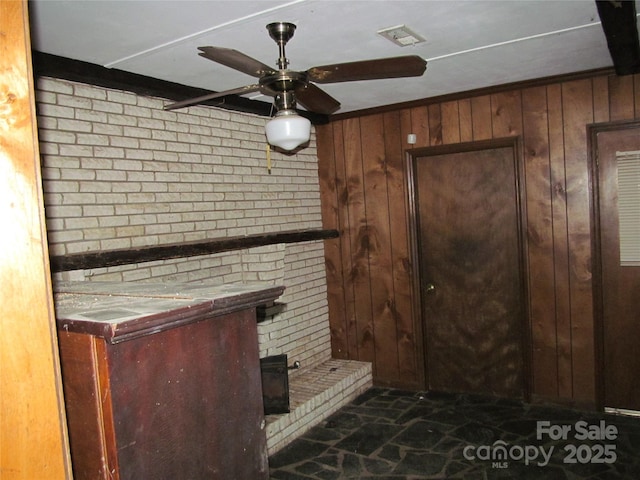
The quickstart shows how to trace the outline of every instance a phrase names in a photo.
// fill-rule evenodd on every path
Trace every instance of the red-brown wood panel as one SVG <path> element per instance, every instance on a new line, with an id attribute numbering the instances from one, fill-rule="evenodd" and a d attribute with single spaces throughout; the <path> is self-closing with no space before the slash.
<path id="1" fill-rule="evenodd" d="M 554 264 L 556 317 L 549 320 L 556 323 L 558 378 L 558 395 L 562 398 L 572 398 L 573 394 L 572 380 L 571 313 L 569 283 L 569 263 L 566 188 L 562 102 L 562 91 L 560 85 L 553 85 L 547 88 L 547 102 L 548 108 L 550 167 L 551 172 L 550 183 L 552 210 L 553 258 Z"/>
<path id="2" fill-rule="evenodd" d="M 336 172 L 337 178 L 336 182 L 338 194 L 338 212 L 340 220 L 340 233 L 342 260 L 342 283 L 340 287 L 344 292 L 344 314 L 346 325 L 346 341 L 349 358 L 358 359 L 358 349 L 357 326 L 355 309 L 356 297 L 351 276 L 351 272 L 353 268 L 353 257 L 351 249 L 351 227 L 348 203 L 349 196 L 347 171 L 345 157 L 345 143 L 343 123 L 333 125 L 333 136 L 335 144 Z"/>
<path id="3" fill-rule="evenodd" d="M 609 100 L 608 77 L 597 77 L 593 79 L 593 98 L 594 118 L 594 122 L 599 123 L 609 121 Z"/>
<path id="4" fill-rule="evenodd" d="M 396 325 L 397 333 L 399 372 L 398 382 L 407 387 L 421 388 L 423 381 L 422 363 L 418 361 L 420 353 L 418 339 L 421 333 L 416 331 L 417 325 L 414 317 L 411 279 L 412 272 L 408 220 L 408 194 L 405 180 L 403 151 L 398 147 L 402 141 L 403 131 L 401 115 L 397 112 L 384 114 L 385 152 L 389 211 L 393 285 L 393 296 L 390 300 L 390 305 Z"/>
<path id="5" fill-rule="evenodd" d="M 458 102 L 459 116 L 460 142 L 469 142 L 473 140 L 473 131 L 472 116 L 471 99 L 463 99 Z"/>
<path id="6" fill-rule="evenodd" d="M 427 107 L 417 107 L 409 110 L 409 113 L 411 121 L 411 128 L 409 131 L 403 132 L 405 139 L 407 134 L 412 133 L 416 135 L 416 144 L 410 147 L 411 148 L 424 147 L 430 145 L 429 113 Z"/>
<path id="7" fill-rule="evenodd" d="M 361 118 L 361 133 L 363 172 L 363 184 L 366 214 L 366 223 L 361 225 L 357 241 L 366 250 L 370 280 L 372 319 L 377 377 L 381 382 L 392 382 L 399 377 L 397 326 L 394 314 L 394 296 L 392 266 L 391 238 L 387 179 L 387 167 L 385 155 L 385 136 L 383 116 L 379 114 Z"/>
<path id="8" fill-rule="evenodd" d="M 515 91 L 496 94 L 491 96 L 491 106 L 493 115 L 492 122 L 492 126 L 493 138 L 508 137 L 518 135 L 522 133 L 522 116 L 521 95 L 520 91 Z"/>
<path id="9" fill-rule="evenodd" d="M 344 140 L 346 192 L 344 201 L 349 219 L 349 227 L 348 232 L 351 256 L 351 267 L 347 274 L 347 279 L 354 293 L 354 312 L 357 352 L 358 360 L 374 362 L 375 356 L 374 331 L 371 298 L 371 279 L 369 269 L 369 252 L 366 209 L 363 173 L 362 140 L 361 119 L 347 119 L 343 124 Z M 375 361 L 374 369 L 378 368 Z"/>
<path id="10" fill-rule="evenodd" d="M 633 97 L 634 84 L 633 76 L 629 75 L 625 76 L 609 76 L 610 114 L 611 121 L 621 120 L 625 120 L 634 118 L 634 103 L 628 100 Z"/>
<path id="11" fill-rule="evenodd" d="M 553 214 L 550 187 L 550 164 L 548 142 L 549 134 L 548 130 L 547 99 L 545 86 L 523 91 L 523 103 L 524 153 L 527 201 L 528 252 L 530 299 L 530 313 L 532 348 L 532 377 L 533 389 L 537 394 L 552 397 L 556 396 L 558 387 L 557 366 L 557 342 L 555 320 L 555 303 L 553 249 L 552 218 Z"/>
<path id="12" fill-rule="evenodd" d="M 491 108 L 491 97 L 487 95 L 483 96 L 475 97 L 471 99 L 472 120 L 473 140 L 486 140 L 492 138 L 492 128 L 491 121 L 492 117 Z"/>
<path id="13" fill-rule="evenodd" d="M 449 102 L 441 103 L 442 144 L 460 143 L 461 139 L 460 132 L 460 118 L 458 105 L 458 101 L 453 101 Z"/>
<path id="14" fill-rule="evenodd" d="M 441 114 L 441 105 L 439 104 L 428 105 L 429 132 L 430 136 L 429 145 L 439 145 L 443 143 L 443 138 Z"/>
<path id="15" fill-rule="evenodd" d="M 362 263 L 369 246 L 358 243 L 358 232 L 367 231 L 368 221 L 377 226 L 377 201 L 388 203 L 382 207 L 389 219 L 389 240 L 379 244 L 390 245 L 392 283 L 385 279 L 384 285 L 393 285 L 391 301 L 396 312 L 395 326 L 400 369 L 413 357 L 406 349 L 414 348 L 419 370 L 424 366 L 421 339 L 416 337 L 414 346 L 408 336 L 421 334 L 415 327 L 421 319 L 407 320 L 415 306 L 405 275 L 413 266 L 398 270 L 399 261 L 409 263 L 398 245 L 410 239 L 407 194 L 400 186 L 398 172 L 406 178 L 405 149 L 521 135 L 525 165 L 525 202 L 528 218 L 528 257 L 530 292 L 529 307 L 531 324 L 533 369 L 531 375 L 534 396 L 589 404 L 594 401 L 595 360 L 593 331 L 589 178 L 587 160 L 586 128 L 588 124 L 640 117 L 640 76 L 595 75 L 591 78 L 544 84 L 539 87 L 505 89 L 501 92 L 420 105 L 385 113 L 382 132 L 384 144 L 363 134 L 361 126 L 366 116 L 334 121 L 332 133 L 336 171 L 341 237 L 342 272 L 330 275 L 344 291 L 343 315 L 348 325 L 344 333 L 350 358 L 374 359 L 373 344 L 387 352 L 393 348 L 379 346 L 380 339 L 371 325 L 371 284 L 380 280 Z M 363 172 L 371 158 L 386 158 L 386 196 L 374 191 L 364 207 Z M 413 365 L 410 370 L 400 370 L 398 386 L 413 374 Z M 416 145 L 406 144 L 407 133 L 416 133 Z M 321 164 L 329 155 L 324 147 L 319 154 Z M 367 152 L 367 159 L 361 156 L 363 147 Z M 319 128 L 319 136 L 328 130 Z"/>
<path id="16" fill-rule="evenodd" d="M 569 281 L 571 309 L 571 328 L 573 391 L 574 398 L 579 401 L 588 401 L 593 399 L 595 394 L 594 372 L 595 368 L 593 327 L 591 257 L 590 204 L 587 154 L 586 125 L 593 122 L 592 92 L 592 82 L 587 79 L 562 84 L 563 101 L 565 168 L 567 190 L 568 232 L 570 271 Z"/>
<path id="17" fill-rule="evenodd" d="M 327 279 L 327 296 L 328 308 L 331 313 L 329 318 L 331 335 L 331 345 L 334 358 L 348 359 L 349 353 L 347 341 L 347 321 L 344 308 L 345 298 L 345 290 L 343 286 L 342 253 L 342 238 L 338 238 L 326 240 L 324 244 L 325 252 L 325 263 Z M 318 171 L 321 196 L 321 205 L 323 224 L 325 228 L 341 231 L 341 226 L 338 197 L 339 193 L 334 144 L 333 128 L 330 124 L 317 127 L 317 142 L 318 156 L 326 160 L 319 163 Z"/>

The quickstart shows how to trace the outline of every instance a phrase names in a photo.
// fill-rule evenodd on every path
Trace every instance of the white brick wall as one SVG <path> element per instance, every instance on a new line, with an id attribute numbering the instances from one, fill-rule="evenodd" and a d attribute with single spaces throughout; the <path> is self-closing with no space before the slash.
<path id="1" fill-rule="evenodd" d="M 272 151 L 272 171 L 267 172 L 264 128 L 267 118 L 206 107 L 196 107 L 170 112 L 162 110 L 165 100 L 50 78 L 37 80 L 37 105 L 48 233 L 52 256 L 301 229 L 322 228 L 315 139 L 312 134 L 310 146 L 291 156 Z M 287 304 L 285 311 L 259 325 L 261 356 L 284 352 L 308 368 L 330 358 L 330 348 L 323 245 L 321 241 L 263 247 L 227 253 L 59 274 L 56 278 L 126 281 L 197 281 L 226 282 L 259 281 L 284 285 L 286 289 L 281 301 Z"/>

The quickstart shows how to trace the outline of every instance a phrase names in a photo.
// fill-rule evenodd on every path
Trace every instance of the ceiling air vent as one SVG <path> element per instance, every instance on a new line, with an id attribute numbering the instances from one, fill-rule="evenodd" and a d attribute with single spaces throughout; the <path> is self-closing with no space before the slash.
<path id="1" fill-rule="evenodd" d="M 426 42 L 424 38 L 417 34 L 405 25 L 398 25 L 400 26 L 391 27 L 380 30 L 377 33 L 383 37 L 402 47 L 415 45 L 419 43 Z"/>

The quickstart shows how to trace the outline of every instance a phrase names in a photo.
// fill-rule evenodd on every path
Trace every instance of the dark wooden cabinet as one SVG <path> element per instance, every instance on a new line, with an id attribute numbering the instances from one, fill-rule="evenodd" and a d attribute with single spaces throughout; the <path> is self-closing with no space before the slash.
<path id="1" fill-rule="evenodd" d="M 268 479 L 268 469 L 255 310 L 257 305 L 272 303 L 283 291 L 282 287 L 216 286 L 84 283 L 57 286 L 56 305 L 63 376 L 74 475 L 75 479 L 192 479 Z"/>

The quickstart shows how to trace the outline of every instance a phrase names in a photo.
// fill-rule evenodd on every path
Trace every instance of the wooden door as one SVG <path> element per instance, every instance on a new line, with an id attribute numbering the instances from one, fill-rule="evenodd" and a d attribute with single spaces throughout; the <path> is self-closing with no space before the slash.
<path id="1" fill-rule="evenodd" d="M 620 239 L 618 169 L 619 158 L 626 152 L 640 152 L 640 122 L 633 125 L 619 126 L 612 130 L 601 131 L 596 134 L 596 210 L 599 218 L 597 236 L 600 241 L 596 258 L 601 264 L 594 269 L 601 274 L 595 281 L 597 290 L 595 297 L 600 306 L 596 315 L 599 319 L 597 333 L 601 347 L 600 378 L 602 406 L 621 409 L 640 410 L 640 383 L 637 378 L 640 367 L 640 357 L 638 350 L 640 335 L 640 306 L 637 299 L 640 294 L 640 264 L 621 266 L 625 259 L 621 258 Z"/>
<path id="2" fill-rule="evenodd" d="M 518 193 L 518 165 L 515 145 L 511 144 L 493 148 L 491 144 L 484 143 L 451 153 L 432 151 L 427 155 L 414 157 L 414 179 L 417 215 L 423 319 L 425 338 L 428 388 L 432 390 L 481 393 L 499 396 L 521 398 L 526 396 L 524 358 L 525 307 Z"/>

